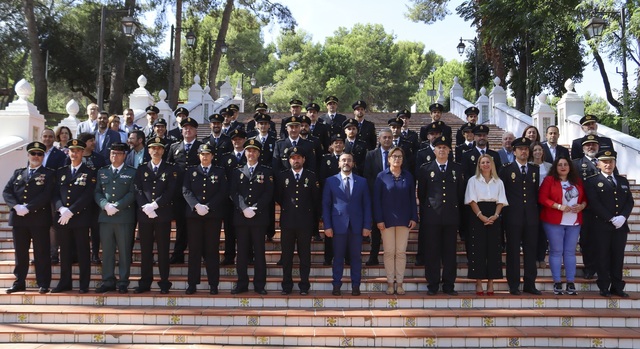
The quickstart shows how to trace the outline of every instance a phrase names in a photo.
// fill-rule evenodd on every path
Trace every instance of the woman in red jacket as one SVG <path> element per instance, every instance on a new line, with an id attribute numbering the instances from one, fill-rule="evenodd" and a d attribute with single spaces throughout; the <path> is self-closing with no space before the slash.
<path id="1" fill-rule="evenodd" d="M 577 295 L 574 283 L 576 268 L 576 258 L 575 253 L 582 222 L 582 211 L 587 205 L 586 198 L 581 180 L 578 173 L 568 159 L 561 157 L 555 160 L 548 175 L 544 180 L 539 190 L 539 202 L 541 206 L 540 217 L 549 242 L 549 263 L 554 283 L 554 294 L 559 295 L 563 294 L 561 278 L 561 266 L 564 262 L 567 284 L 566 293 L 570 295 Z"/>

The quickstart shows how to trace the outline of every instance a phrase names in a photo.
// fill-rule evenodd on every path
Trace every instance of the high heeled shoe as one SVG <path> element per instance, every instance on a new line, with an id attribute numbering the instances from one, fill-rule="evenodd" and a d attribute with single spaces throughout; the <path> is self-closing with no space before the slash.
<path id="1" fill-rule="evenodd" d="M 484 296 L 484 291 L 476 291 L 476 295 L 479 296 Z"/>

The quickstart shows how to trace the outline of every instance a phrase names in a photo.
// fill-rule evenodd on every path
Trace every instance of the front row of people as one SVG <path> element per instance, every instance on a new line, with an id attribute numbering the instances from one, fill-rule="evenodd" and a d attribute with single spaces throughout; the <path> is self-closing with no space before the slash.
<path id="1" fill-rule="evenodd" d="M 128 292 L 133 235 L 137 221 L 141 247 L 141 278 L 133 293 L 149 291 L 153 280 L 153 242 L 157 244 L 160 293 L 167 294 L 172 285 L 169 279 L 169 237 L 175 190 L 181 190 L 185 200 L 189 250 L 187 294 L 194 294 L 201 279 L 201 265 L 203 258 L 211 294 L 218 294 L 220 233 L 229 196 L 234 204 L 233 224 L 237 230 L 238 280 L 231 294 L 247 293 L 249 286 L 248 265 L 253 254 L 255 269 L 253 284 L 256 293 L 266 295 L 265 227 L 269 225 L 272 199 L 280 205 L 283 277 L 282 295 L 293 292 L 293 252 L 296 245 L 300 261 L 299 293 L 309 294 L 311 261 L 310 242 L 315 227 L 310 217 L 322 217 L 326 237 L 332 238 L 333 295 L 340 295 L 345 258 L 350 257 L 352 295 L 360 295 L 362 239 L 371 233 L 374 223 L 382 234 L 388 294 L 405 294 L 403 282 L 409 233 L 418 223 L 418 208 L 415 198 L 416 179 L 423 238 L 428 296 L 441 291 L 455 296 L 457 234 L 461 220 L 467 220 L 466 245 L 469 278 L 477 279 L 476 294 L 485 295 L 482 280 L 488 280 L 486 295 L 494 295 L 494 280 L 502 278 L 502 235 L 506 235 L 506 273 L 510 294 L 520 295 L 520 253 L 524 258 L 524 293 L 540 294 L 535 285 L 538 224 L 541 220 L 549 242 L 551 268 L 555 294 L 575 294 L 576 245 L 585 207 L 590 207 L 598 245 L 598 286 L 602 296 L 616 295 L 626 297 L 622 272 L 629 217 L 634 204 L 628 181 L 615 173 L 616 153 L 612 150 L 600 151 L 596 156 L 600 172 L 584 181 L 568 159 L 559 156 L 541 185 L 538 165 L 528 163 L 530 140 L 523 138 L 512 141 L 516 160 L 497 170 L 492 155 L 479 155 L 474 175 L 466 178 L 460 165 L 449 160 L 451 144 L 447 136 L 433 140 L 435 159 L 418 168 L 415 179 L 403 166 L 405 156 L 403 148 L 395 147 L 387 151 L 386 167 L 378 174 L 371 192 L 366 179 L 353 173 L 354 157 L 347 152 L 338 156 L 338 174 L 328 177 L 322 186 L 315 174 L 305 168 L 305 149 L 294 147 L 287 150 L 290 169 L 274 174 L 271 168 L 258 162 L 262 146 L 258 140 L 250 139 L 243 145 L 247 163 L 227 175 L 224 169 L 214 166 L 215 151 L 210 144 L 198 145 L 199 165 L 182 170 L 177 166 L 162 160 L 165 149 L 164 139 L 154 137 L 147 142 L 151 160 L 136 170 L 125 165 L 126 144 L 114 143 L 110 150 L 111 165 L 96 170 L 81 162 L 85 143 L 75 138 L 68 143 L 70 164 L 55 171 L 42 167 L 45 146 L 37 141 L 27 145 L 29 167 L 16 170 L 4 189 L 3 197 L 11 210 L 9 223 L 13 228 L 16 280 L 6 293 L 25 291 L 29 260 L 29 244 L 33 241 L 37 285 L 41 294 L 49 292 L 51 273 L 48 232 L 52 217 L 59 233 L 62 255 L 60 282 L 52 292 L 71 291 L 71 266 L 75 257 L 79 264 L 79 293 L 88 293 L 90 276 L 89 229 L 91 222 L 91 201 L 100 206 L 99 222 L 103 253 L 102 284 L 95 292 Z M 563 289 L 560 270 L 564 263 L 567 286 Z M 116 248 L 118 252 L 119 280 L 115 276 Z"/>

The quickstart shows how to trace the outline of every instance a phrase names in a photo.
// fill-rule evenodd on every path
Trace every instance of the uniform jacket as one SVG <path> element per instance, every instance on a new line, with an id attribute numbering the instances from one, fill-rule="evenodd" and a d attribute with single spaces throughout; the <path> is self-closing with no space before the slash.
<path id="1" fill-rule="evenodd" d="M 371 229 L 372 225 L 372 207 L 369 190 L 366 179 L 352 173 L 351 178 L 353 179 L 351 196 L 348 198 L 344 190 L 344 181 L 342 180 L 341 173 L 335 175 L 327 178 L 323 189 L 322 206 L 322 213 L 324 229 L 333 229 L 333 234 L 346 234 L 350 225 L 353 234 L 362 234 L 363 229 Z"/>
<path id="2" fill-rule="evenodd" d="M 330 114 L 325 114 L 321 115 L 318 119 L 323 120 L 325 124 L 329 127 L 330 134 L 333 135 L 338 133 L 342 133 L 343 129 L 343 124 L 348 118 L 344 115 L 336 112 L 332 121 Z"/>
<path id="3" fill-rule="evenodd" d="M 179 168 L 174 164 L 162 161 L 155 175 L 153 171 L 153 163 L 150 161 L 140 165 L 136 171 L 135 183 L 136 195 L 136 201 L 138 209 L 137 217 L 140 222 L 170 222 L 173 217 L 173 208 L 172 201 L 176 190 L 181 190 L 178 181 Z M 142 206 L 154 202 L 159 206 L 155 211 L 158 217 L 151 219 L 142 210 Z"/>
<path id="4" fill-rule="evenodd" d="M 310 134 L 318 138 L 322 146 L 323 152 L 327 152 L 330 145 L 331 131 L 331 127 L 326 124 L 324 120 L 318 118 L 315 125 L 313 126 L 313 130 L 310 129 Z M 317 155 L 318 159 L 320 156 L 318 153 Z"/>
<path id="5" fill-rule="evenodd" d="M 371 150 L 377 147 L 377 137 L 376 133 L 375 124 L 369 120 L 365 120 L 359 125 L 357 139 L 363 140 L 366 144 L 367 150 Z"/>
<path id="6" fill-rule="evenodd" d="M 255 168 L 253 176 L 250 176 L 248 165 L 236 169 L 233 174 L 231 181 L 230 195 L 235 207 L 234 220 L 234 225 L 251 226 L 262 226 L 267 227 L 270 220 L 271 211 L 270 209 L 274 193 L 274 178 L 273 171 L 268 167 L 258 163 Z M 246 218 L 242 211 L 249 207 L 256 207 L 255 211 L 256 215 L 250 219 Z"/>
<path id="7" fill-rule="evenodd" d="M 463 206 L 465 186 L 465 181 L 461 166 L 459 164 L 449 161 L 447 164 L 445 172 L 442 172 L 436 160 L 421 167 L 418 171 L 418 198 L 420 203 L 421 213 L 420 219 L 424 224 L 453 225 L 458 225 L 460 221 L 460 211 Z"/>
<path id="8" fill-rule="evenodd" d="M 368 151 L 366 142 L 365 142 L 360 139 L 356 138 L 356 140 L 351 146 L 351 142 L 345 138 L 345 151 L 343 152 L 353 154 L 355 166 L 352 171 L 359 175 L 363 175 L 366 155 Z"/>
<path id="9" fill-rule="evenodd" d="M 308 170 L 303 170 L 299 180 L 296 180 L 292 170 L 286 170 L 276 174 L 275 199 L 281 208 L 280 222 L 281 228 L 304 228 L 311 229 L 316 223 L 313 217 L 320 217 L 321 211 L 321 198 L 320 185 L 315 173 Z"/>
<path id="10" fill-rule="evenodd" d="M 185 174 L 182 188 L 182 192 L 187 203 L 186 210 L 186 218 L 212 219 L 211 218 L 223 219 L 226 209 L 225 205 L 227 205 L 229 196 L 229 187 L 225 171 L 222 167 L 211 166 L 205 176 L 201 165 L 190 169 Z M 201 216 L 196 212 L 195 207 L 198 203 L 209 207 L 209 211 L 205 216 Z"/>
<path id="11" fill-rule="evenodd" d="M 576 159 L 581 158 L 585 155 L 582 149 L 582 137 L 573 140 L 571 148 L 571 159 Z M 614 150 L 613 144 L 611 139 L 607 137 L 601 136 L 597 136 L 598 141 L 599 145 L 599 150 Z"/>
<path id="12" fill-rule="evenodd" d="M 599 170 L 593 162 L 584 156 L 580 158 L 572 160 L 575 170 L 577 170 L 583 180 L 598 174 Z"/>
<path id="13" fill-rule="evenodd" d="M 290 138 L 286 138 L 276 141 L 274 150 L 272 166 L 274 171 L 278 172 L 286 169 L 290 169 L 290 165 L 288 161 L 288 152 L 292 145 Z M 310 170 L 315 171 L 316 161 L 316 156 L 313 142 L 299 137 L 297 143 L 297 147 L 303 149 L 305 153 L 305 159 L 304 168 Z"/>
<path id="14" fill-rule="evenodd" d="M 57 221 L 60 217 L 58 210 L 62 207 L 66 207 L 74 214 L 65 226 L 70 228 L 87 227 L 91 226 L 93 217 L 93 201 L 96 182 L 96 170 L 90 167 L 85 164 L 81 164 L 73 177 L 72 170 L 70 165 L 59 168 L 56 172 L 57 186 L 53 193 L 54 208 L 56 212 L 53 224 L 58 225 Z"/>
<path id="15" fill-rule="evenodd" d="M 215 139 L 212 134 L 202 139 L 202 143 L 206 144 L 207 143 L 211 145 L 215 151 L 215 157 L 218 157 L 224 154 L 233 150 L 233 146 L 230 137 L 226 135 L 221 133 L 220 137 L 218 138 L 218 142 L 216 145 Z"/>
<path id="16" fill-rule="evenodd" d="M 9 226 L 20 227 L 39 227 L 51 225 L 51 206 L 52 196 L 55 186 L 55 172 L 41 165 L 27 181 L 29 168 L 22 168 L 15 170 L 12 176 L 7 183 L 3 192 L 3 199 L 10 209 L 9 222 Z M 14 205 L 25 204 L 29 212 L 24 216 L 19 216 L 13 208 Z"/>
<path id="17" fill-rule="evenodd" d="M 239 129 L 244 130 L 245 126 L 244 124 L 236 120 L 235 120 L 231 122 L 228 128 L 224 133 L 228 136 L 229 136 L 237 129 Z"/>
<path id="18" fill-rule="evenodd" d="M 624 177 L 614 174 L 616 186 L 612 186 L 604 175 L 601 173 L 586 180 L 585 189 L 587 197 L 589 201 L 590 212 L 596 217 L 590 221 L 595 225 L 594 229 L 600 233 L 604 233 L 614 230 L 617 232 L 627 233 L 630 231 L 627 220 L 617 231 L 609 221 L 616 216 L 621 215 L 628 219 L 634 207 L 634 201 L 628 180 Z"/>
<path id="19" fill-rule="evenodd" d="M 121 223 L 128 224 L 135 223 L 135 187 L 134 183 L 136 170 L 131 167 L 124 165 L 117 175 L 114 175 L 111 166 L 106 166 L 98 170 L 97 177 L 97 182 L 94 197 L 95 201 L 101 209 L 99 216 L 99 222 L 104 223 Z M 109 203 L 113 203 L 119 211 L 112 216 L 108 216 L 104 208 Z"/>
<path id="20" fill-rule="evenodd" d="M 520 166 L 515 160 L 514 162 L 503 166 L 499 172 L 499 177 L 503 182 L 507 199 L 509 205 L 503 208 L 503 220 L 506 225 L 523 225 L 524 221 L 528 225 L 537 225 L 539 220 L 538 200 L 539 176 L 539 167 L 534 164 L 528 163 L 526 177 L 522 175 Z"/>
<path id="21" fill-rule="evenodd" d="M 200 161 L 198 155 L 198 148 L 202 143 L 195 139 L 188 153 L 185 150 L 185 145 L 184 141 L 172 144 L 169 150 L 169 154 L 167 158 L 167 161 L 175 164 L 183 170 L 187 168 L 192 166 L 199 165 Z"/>
<path id="22" fill-rule="evenodd" d="M 332 154 L 323 154 L 322 158 L 320 162 L 319 173 L 319 178 L 321 185 L 325 185 L 324 184 L 327 178 L 336 174 L 340 172 L 339 161 L 335 154 L 331 153 Z"/>
<path id="23" fill-rule="evenodd" d="M 462 154 L 462 158 L 460 163 L 464 172 L 465 178 L 469 178 L 475 175 L 477 166 L 477 162 L 481 154 L 476 147 Z M 499 155 L 496 151 L 486 148 L 486 154 L 492 156 L 495 166 L 498 171 L 502 168 L 502 163 Z"/>
<path id="24" fill-rule="evenodd" d="M 425 125 L 420 128 L 420 130 L 419 137 L 421 142 L 427 141 L 428 140 L 427 136 L 429 129 L 429 125 Z M 451 127 L 445 124 L 441 125 L 442 132 L 442 136 L 446 136 L 447 138 L 452 139 L 452 131 Z"/>

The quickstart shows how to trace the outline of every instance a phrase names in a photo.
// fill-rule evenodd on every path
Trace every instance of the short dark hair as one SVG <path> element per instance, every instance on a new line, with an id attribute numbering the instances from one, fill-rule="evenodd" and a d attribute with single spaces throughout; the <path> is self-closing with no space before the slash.
<path id="1" fill-rule="evenodd" d="M 136 135 L 138 139 L 142 139 L 144 143 L 146 137 L 145 136 L 144 132 L 140 130 L 134 130 L 130 132 L 129 135 L 133 134 L 137 134 Z"/>
<path id="2" fill-rule="evenodd" d="M 78 140 L 79 140 L 86 143 L 86 142 L 90 140 L 95 139 L 95 135 L 92 133 L 87 132 L 83 132 L 78 135 Z"/>

